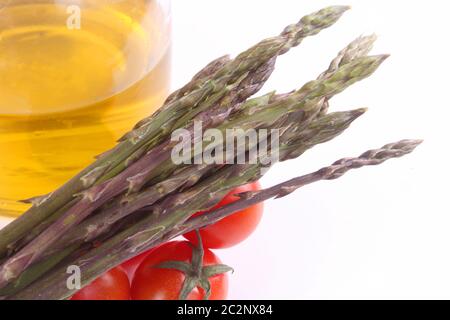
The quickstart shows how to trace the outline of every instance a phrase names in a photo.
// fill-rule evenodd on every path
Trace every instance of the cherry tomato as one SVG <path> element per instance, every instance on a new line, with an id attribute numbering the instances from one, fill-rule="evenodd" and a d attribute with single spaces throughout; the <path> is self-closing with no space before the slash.
<path id="1" fill-rule="evenodd" d="M 121 266 L 125 271 L 127 274 L 130 281 L 131 282 L 134 276 L 135 272 L 139 266 L 143 261 L 151 252 L 153 249 L 146 251 L 125 262 L 121 264 Z"/>
<path id="2" fill-rule="evenodd" d="M 263 213 L 263 204 L 261 203 L 237 212 L 232 215 L 225 218 L 214 224 L 201 229 L 200 232 L 203 242 L 204 247 L 215 249 L 228 248 L 237 245 L 246 239 L 254 232 L 261 220 Z M 234 195 L 244 192 L 261 190 L 260 182 L 255 182 L 237 188 L 233 190 L 220 202 L 211 210 L 219 208 L 240 199 Z M 193 243 L 197 242 L 195 232 L 189 232 L 183 236 Z M 196 216 L 206 213 L 204 212 L 200 212 L 193 215 Z"/>
<path id="3" fill-rule="evenodd" d="M 116 268 L 112 269 L 95 280 L 90 284 L 83 288 L 74 295 L 72 296 L 71 300 L 130 300 L 130 283 L 127 274 L 120 266 Z"/>
<path id="4" fill-rule="evenodd" d="M 186 273 L 176 269 L 157 267 L 164 263 L 171 261 L 183 262 L 187 265 L 192 264 L 192 259 L 194 246 L 190 243 L 186 241 L 172 241 L 161 246 L 155 249 L 149 254 L 136 271 L 131 288 L 131 298 L 134 300 L 176 300 L 180 298 L 180 294 L 186 277 Z M 211 290 L 210 300 L 222 300 L 226 298 L 228 290 L 228 274 L 222 273 L 208 278 Z M 214 253 L 209 250 L 205 250 L 202 263 L 206 267 L 220 264 L 220 260 Z M 202 300 L 206 292 L 201 287 L 197 286 L 187 296 L 187 300 Z"/>

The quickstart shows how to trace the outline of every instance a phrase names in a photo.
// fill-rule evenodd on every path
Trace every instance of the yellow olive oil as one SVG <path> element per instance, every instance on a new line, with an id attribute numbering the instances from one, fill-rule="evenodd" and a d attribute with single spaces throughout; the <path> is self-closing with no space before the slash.
<path id="1" fill-rule="evenodd" d="M 0 215 L 15 216 L 26 210 L 27 205 L 17 201 L 50 192 L 58 187 L 92 161 L 94 156 L 114 146 L 116 140 L 142 118 L 149 115 L 160 106 L 168 92 L 170 79 L 170 13 L 157 1 L 140 0 L 130 1 L 78 1 L 79 7 L 71 5 L 69 1 L 0 1 Z"/>

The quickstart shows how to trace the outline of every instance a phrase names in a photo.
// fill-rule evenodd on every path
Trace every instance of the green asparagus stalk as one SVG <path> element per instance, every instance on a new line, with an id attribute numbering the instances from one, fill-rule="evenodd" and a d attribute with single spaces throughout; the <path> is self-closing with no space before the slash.
<path id="1" fill-rule="evenodd" d="M 330 139 L 342 132 L 358 117 L 363 114 L 364 110 L 357 110 L 353 111 L 333 114 L 328 117 L 328 121 L 322 121 L 318 124 L 312 124 L 312 129 L 309 131 L 315 131 L 316 134 L 308 134 L 309 139 L 313 139 L 318 144 L 328 139 Z M 101 224 L 96 226 L 93 224 L 86 224 L 84 229 L 78 230 L 78 236 L 84 237 L 87 235 L 91 236 L 97 232 L 96 228 L 102 228 Z M 74 249 L 78 246 L 73 246 L 73 242 L 64 245 L 64 240 L 60 245 L 60 247 L 55 249 L 54 253 L 50 252 L 47 254 L 51 256 L 50 260 L 54 260 L 55 256 L 60 258 L 58 252 L 63 251 L 65 247 L 73 247 Z M 37 278 L 33 278 L 28 274 L 30 273 L 25 271 L 26 275 L 19 277 L 21 278 L 17 286 L 21 289 L 24 285 L 24 281 L 23 278 L 27 279 L 30 283 L 40 276 L 42 273 L 36 273 L 33 275 Z M 312 140 L 308 144 L 305 139 L 305 148 L 301 149 L 305 151 L 313 146 Z M 109 221 L 107 216 L 103 216 L 100 213 L 99 217 L 102 216 L 98 221 L 104 221 L 103 219 Z M 38 263 L 39 266 L 44 265 L 54 266 L 54 263 Z M 333 129 L 324 130 L 330 126 L 330 123 L 335 130 L 332 134 Z M 286 147 L 283 146 L 282 151 L 287 155 Z M 193 168 L 188 168 L 188 171 L 195 175 L 196 173 L 191 170 Z M 11 292 L 0 290 L 0 296 L 4 292 Z M 114 214 L 108 217 L 114 220 Z M 326 134 L 320 134 L 322 129 Z M 44 267 L 39 267 L 41 271 Z M 159 188 L 150 188 L 154 190 Z M 70 251 L 66 253 L 70 255 Z M 148 221 L 151 221 L 151 216 Z M 323 127 L 321 129 L 320 123 Z M 169 186 L 170 182 L 168 182 Z"/>
<path id="2" fill-rule="evenodd" d="M 322 80 L 330 76 L 337 71 L 337 67 L 341 67 L 358 58 L 364 57 L 371 49 L 376 38 L 375 36 L 370 36 L 368 37 L 360 37 L 350 43 L 347 47 L 343 49 L 333 61 L 327 71 L 319 76 L 318 80 Z M 266 103 L 262 102 L 266 97 L 270 97 L 272 101 L 286 99 L 289 94 L 285 94 L 274 96 L 273 93 L 259 98 L 248 101 L 245 105 L 239 108 L 247 111 L 250 107 L 253 110 L 264 108 Z M 141 185 L 151 178 L 162 177 L 166 177 L 168 176 L 167 172 L 173 172 L 166 166 L 159 166 L 161 167 L 150 172 L 150 178 L 143 179 L 142 175 L 138 177 L 142 180 Z M 204 118 L 208 119 L 212 117 L 211 113 L 206 113 Z M 331 96 L 325 98 L 327 105 Z M 292 114 L 289 114 L 284 117 L 292 117 Z M 225 107 L 226 111 L 230 107 Z"/>
<path id="3" fill-rule="evenodd" d="M 336 72 L 338 68 L 352 61 L 357 58 L 367 56 L 372 49 L 375 42 L 377 38 L 374 34 L 369 36 L 361 36 L 353 41 L 342 50 L 338 54 L 336 58 L 331 62 L 329 68 L 325 72 L 320 75 L 319 79 L 323 79 Z"/>
<path id="4" fill-rule="evenodd" d="M 334 73 L 339 67 L 349 63 L 355 59 L 359 57 L 363 57 L 369 54 L 372 49 L 375 42 L 377 38 L 375 35 L 365 36 L 366 37 L 361 36 L 356 39 L 352 42 L 346 47 L 340 51 L 336 58 L 332 61 L 328 69 L 323 73 L 319 76 L 319 80 L 325 78 Z M 323 106 L 320 113 L 323 115 L 327 113 L 329 106 L 329 99 L 325 99 Z"/>
<path id="5" fill-rule="evenodd" d="M 303 18 L 299 23 L 290 27 L 279 36 L 262 42 L 240 55 L 235 59 L 229 62 L 225 59 L 217 62 L 217 67 L 207 66 L 205 72 L 195 79 L 183 89 L 169 100 L 162 110 L 136 128 L 130 138 L 120 142 L 117 146 L 97 159 L 93 164 L 81 172 L 62 187 L 36 203 L 30 210 L 0 231 L 0 256 L 4 256 L 12 244 L 16 243 L 34 227 L 42 223 L 59 209 L 72 200 L 73 196 L 100 182 L 104 182 L 113 177 L 126 168 L 128 161 L 143 153 L 150 147 L 154 146 L 173 129 L 173 124 L 190 110 L 200 107 L 204 110 L 228 94 L 227 87 L 238 81 L 245 79 L 244 74 L 248 76 L 246 81 L 251 84 L 251 73 L 277 56 L 300 44 L 304 38 L 315 34 L 335 23 L 349 7 L 336 6 L 327 8 Z M 7 272 L 3 272 L 0 283 L 3 284 Z M 211 79 L 207 76 L 215 71 L 214 75 Z M 34 258 L 25 256 L 25 261 Z M 10 276 L 15 277 L 14 271 Z"/>
<path id="6" fill-rule="evenodd" d="M 241 200 L 202 216 L 185 220 L 180 224 L 174 223 L 172 218 L 166 218 L 167 221 L 161 221 L 159 227 L 154 226 L 147 230 L 144 237 L 147 241 L 145 246 L 136 239 L 142 240 L 142 233 L 126 238 L 124 242 L 114 250 L 110 248 L 101 260 L 96 260 L 94 252 L 76 262 L 82 269 L 82 274 L 87 277 L 86 284 L 97 277 L 91 273 L 99 274 L 105 270 L 99 271 L 102 267 L 106 270 L 112 265 L 116 264 L 117 260 L 123 260 L 132 252 L 139 252 L 145 249 L 146 245 L 150 247 L 171 239 L 190 230 L 208 225 L 223 218 L 232 213 L 270 198 L 281 198 L 308 184 L 322 180 L 329 180 L 336 179 L 344 175 L 349 170 L 371 165 L 378 165 L 390 159 L 401 157 L 413 151 L 421 142 L 417 140 L 404 140 L 397 143 L 390 144 L 380 149 L 368 151 L 357 158 L 345 158 L 316 172 L 300 177 L 262 191 L 241 194 Z M 51 276 L 37 281 L 19 293 L 10 297 L 12 299 L 61 299 L 66 298 L 73 294 L 65 285 L 65 271 L 63 267 Z M 189 199 L 182 199 L 186 194 L 174 196 L 178 199 L 175 206 L 185 214 L 189 207 L 195 207 L 187 200 L 203 198 L 201 201 L 209 197 L 205 192 L 198 190 L 188 192 Z M 232 175 L 232 171 L 239 171 L 238 166 L 230 166 L 227 174 L 223 173 L 220 178 L 226 178 L 219 183 L 227 181 L 236 184 L 240 177 Z M 217 190 L 221 190 L 223 185 L 217 184 Z M 174 217 L 173 212 L 166 217 Z M 165 235 L 161 236 L 165 230 L 169 230 Z M 93 251 L 102 251 L 101 247 Z M 180 209 L 180 205 L 184 205 L 184 209 Z M 172 225 L 165 225 L 171 221 Z"/>
<path id="7" fill-rule="evenodd" d="M 238 195 L 241 199 L 237 201 L 203 215 L 190 219 L 177 229 L 170 232 L 161 240 L 164 242 L 174 238 L 185 233 L 202 228 L 215 223 L 235 212 L 240 211 L 253 205 L 273 198 L 278 199 L 282 198 L 307 185 L 323 180 L 333 180 L 341 177 L 350 170 L 357 169 L 367 166 L 379 165 L 388 160 L 402 157 L 414 151 L 422 142 L 421 140 L 403 140 L 398 142 L 386 145 L 382 148 L 365 152 L 360 157 L 354 158 L 345 158 L 333 163 L 330 167 L 325 167 L 315 172 L 296 178 L 261 191 L 243 193 Z"/>
<path id="8" fill-rule="evenodd" d="M 132 194 L 126 194 L 122 197 L 118 198 L 108 205 L 100 212 L 73 229 L 59 241 L 54 249 L 49 252 L 57 251 L 66 246 L 78 241 L 88 242 L 91 241 L 100 235 L 108 231 L 111 226 L 118 221 L 144 207 L 152 205 L 159 200 L 177 190 L 184 189 L 193 185 L 199 181 L 205 174 L 218 169 L 222 166 L 213 164 L 211 165 L 199 165 L 187 166 L 169 178 L 138 193 Z M 251 104 L 255 106 L 254 100 L 262 101 L 266 101 L 268 97 L 260 97 L 262 98 L 252 99 Z M 312 107 L 317 109 L 316 103 Z M 236 149 L 241 150 L 237 145 Z M 311 116 L 315 114 L 315 111 Z"/>
<path id="9" fill-rule="evenodd" d="M 229 166 L 225 169 L 212 176 L 206 181 L 180 194 L 176 194 L 156 206 L 160 209 L 151 208 L 160 214 L 152 214 L 135 226 L 114 237 L 99 248 L 91 252 L 92 263 L 96 262 L 99 257 L 112 256 L 111 250 L 120 255 L 127 251 L 124 247 L 128 247 L 127 243 L 134 243 L 124 260 L 152 246 L 152 241 L 157 241 L 158 236 L 163 236 L 166 230 L 170 230 L 169 222 L 174 220 L 180 223 L 195 211 L 208 209 L 212 206 L 226 193 L 234 187 L 246 183 L 251 180 L 258 179 L 262 173 L 260 164 L 248 166 Z M 316 144 L 325 142 L 339 135 L 356 119 L 364 113 L 363 108 L 352 111 L 328 115 L 328 122 L 321 121 L 313 125 L 311 131 L 316 133 L 305 135 L 304 146 L 299 143 L 290 145 L 287 140 L 281 147 L 281 158 L 285 159 L 284 155 L 289 155 L 293 149 L 297 149 L 299 154 Z M 94 274 L 100 272 L 98 268 L 108 268 L 108 263 L 100 263 L 88 270 Z M 159 221 L 158 215 L 167 216 L 168 223 Z M 178 211 L 182 213 L 181 219 L 173 213 Z M 88 260 L 90 256 L 83 256 L 83 262 Z M 188 203 L 192 204 L 192 209 L 185 205 Z M 83 270 L 83 275 L 87 278 L 87 273 Z M 78 265 L 79 261 L 71 263 Z M 142 241 L 147 237 L 147 241 Z M 139 244 L 139 248 L 134 247 Z"/>
<path id="10" fill-rule="evenodd" d="M 91 212 L 98 207 L 113 197 L 129 188 L 129 179 L 124 178 L 121 173 L 116 181 L 120 182 L 109 189 L 117 193 L 111 194 L 104 189 L 100 189 L 100 198 L 96 199 L 97 195 L 88 195 L 63 215 L 63 224 L 69 219 L 69 223 L 65 228 L 56 222 L 52 227 L 47 229 L 29 244 L 3 264 L 3 268 L 0 274 L 3 278 L 5 284 L 16 278 L 30 265 L 38 259 L 43 252 L 52 245 L 52 243 L 66 232 L 75 219 L 78 219 L 76 224 L 86 216 L 86 212 Z M 294 101 L 292 97 L 288 97 L 287 101 L 295 106 L 299 105 L 303 106 L 308 100 L 332 95 L 341 91 L 351 84 L 366 77 L 375 71 L 378 66 L 386 58 L 383 56 L 367 57 L 358 59 L 338 69 L 333 76 L 312 82 L 306 85 L 296 93 L 302 103 L 299 104 Z M 255 115 L 251 114 L 251 119 L 238 118 L 236 123 L 227 121 L 224 125 L 228 127 L 251 128 L 259 128 L 262 126 L 270 127 L 270 123 L 289 112 L 289 108 L 277 101 L 274 106 L 262 110 Z M 139 174 L 144 169 L 148 170 L 154 168 L 161 163 L 154 158 L 147 159 L 148 155 L 154 155 L 150 152 L 138 161 L 144 163 L 135 174 Z M 107 187 L 112 186 L 110 181 L 106 186 Z M 148 165 L 143 160 L 150 162 Z M 151 151 L 159 151 L 157 148 Z M 166 152 L 167 158 L 169 153 Z"/>
<path id="11" fill-rule="evenodd" d="M 58 255 L 58 252 L 64 251 L 66 247 L 71 246 L 75 249 L 78 245 L 73 247 L 73 244 L 78 241 L 92 241 L 100 235 L 108 231 L 111 226 L 119 220 L 143 207 L 140 203 L 144 202 L 147 206 L 153 204 L 163 196 L 168 194 L 172 191 L 181 186 L 185 188 L 195 184 L 200 178 L 204 170 L 208 170 L 209 166 L 204 165 L 200 166 L 191 166 L 186 168 L 172 178 L 165 181 L 150 188 L 145 192 L 130 197 L 127 201 L 126 205 L 122 206 L 120 202 L 110 207 L 77 227 L 70 233 L 58 241 L 58 245 L 54 249 L 46 251 L 46 256 Z M 364 113 L 363 109 L 353 111 L 333 114 L 325 117 L 321 120 L 311 124 L 310 129 L 306 130 L 303 136 L 308 138 L 303 141 L 304 145 L 303 152 L 317 144 L 324 142 L 332 137 L 328 131 L 324 134 L 321 133 L 328 124 L 333 122 L 333 128 L 335 132 L 342 132 L 358 117 Z M 286 155 L 285 148 L 292 148 L 293 143 L 287 143 L 281 145 L 282 150 Z M 300 144 L 303 142 L 299 142 L 299 147 L 295 149 L 300 150 Z"/>
<path id="12" fill-rule="evenodd" d="M 66 287 L 66 267 L 73 264 L 80 267 L 84 286 L 115 265 L 187 231 L 205 226 L 246 207 L 271 198 L 280 198 L 307 184 L 322 180 L 336 179 L 350 170 L 369 165 L 378 165 L 389 159 L 403 156 L 413 151 L 421 141 L 405 140 L 365 153 L 359 157 L 340 160 L 331 166 L 262 191 L 242 194 L 238 202 L 200 217 L 192 218 L 193 213 L 210 209 L 232 188 L 259 179 L 268 170 L 267 162 L 261 160 L 243 165 L 219 165 L 177 166 L 170 159 L 172 148 L 178 142 L 172 142 L 169 136 L 175 129 L 184 128 L 193 132 L 195 121 L 201 121 L 204 129 L 214 127 L 224 133 L 228 128 L 251 129 L 280 129 L 279 160 L 284 161 L 298 157 L 313 146 L 329 141 L 346 130 L 353 121 L 364 113 L 365 109 L 327 114 L 330 99 L 354 83 L 371 75 L 388 56 L 368 56 L 376 36 L 360 37 L 344 48 L 321 75 L 298 90 L 285 94 L 272 93 L 253 99 L 248 98 L 259 91 L 273 72 L 277 58 L 302 42 L 304 38 L 315 34 L 335 23 L 348 7 L 336 6 L 324 9 L 305 17 L 298 23 L 287 27 L 279 36 L 264 40 L 231 60 L 227 55 L 217 59 L 206 66 L 186 85 L 172 94 L 157 113 L 137 123 L 133 130 L 123 136 L 115 148 L 97 157 L 97 161 L 54 193 L 28 200 L 34 206 L 20 219 L 0 232 L 0 297 L 12 299 L 64 299 L 75 293 Z M 225 144 L 224 140 L 217 139 L 212 143 L 204 143 L 201 151 L 195 149 L 191 156 L 195 158 Z M 248 156 L 261 147 L 257 141 L 245 146 L 242 156 Z M 94 241 L 102 245 L 90 247 L 89 243 Z"/>
<path id="13" fill-rule="evenodd" d="M 16 278 L 30 265 L 39 259 L 44 252 L 73 226 L 77 225 L 96 209 L 114 197 L 130 188 L 130 177 L 143 177 L 142 172 L 150 172 L 163 162 L 170 160 L 170 152 L 171 144 L 169 139 L 167 144 L 156 147 L 140 159 L 133 165 L 110 181 L 93 187 L 83 194 L 83 198 L 65 213 L 58 220 L 22 249 L 6 261 L 0 271 L 0 288 Z M 314 100 L 331 96 L 340 92 L 352 84 L 369 76 L 376 70 L 387 56 L 376 56 L 359 58 L 341 67 L 332 75 L 321 80 L 312 81 L 293 94 L 281 101 L 277 101 L 256 113 L 252 110 L 247 111 L 248 118 L 239 113 L 229 121 L 225 121 L 219 128 L 224 132 L 226 128 L 240 128 L 245 130 L 255 128 L 269 128 L 279 119 L 299 107 L 304 107 L 308 102 L 313 101 L 312 105 L 316 106 Z"/>
<path id="14" fill-rule="evenodd" d="M 170 105 L 170 103 L 177 100 L 193 91 L 202 84 L 204 84 L 217 72 L 227 65 L 231 60 L 230 55 L 226 55 L 216 59 L 211 62 L 193 77 L 191 81 L 187 83 L 184 87 L 172 93 L 166 100 L 163 107 L 158 110 L 155 114 L 161 113 L 165 109 Z M 147 124 L 152 117 L 151 115 L 147 118 L 143 119 L 137 123 L 134 129 L 141 127 Z"/>
<path id="15" fill-rule="evenodd" d="M 310 125 L 310 129 L 305 131 L 303 144 L 303 148 L 299 142 L 298 144 L 298 154 L 302 150 L 303 152 L 310 148 L 315 144 L 323 143 L 327 141 L 345 130 L 353 121 L 364 113 L 364 109 L 357 110 L 332 114 L 326 116 L 323 121 L 317 120 Z M 35 278 L 32 277 L 33 274 L 27 271 L 26 275 L 20 277 L 20 281 L 15 285 L 10 285 L 5 292 L 5 290 L 0 290 L 0 295 L 10 292 L 16 293 L 9 288 L 21 288 L 35 280 L 42 274 L 44 265 L 52 266 L 56 263 L 49 262 L 45 263 L 39 263 L 36 267 L 32 267 L 31 271 L 38 270 L 42 273 L 34 273 Z M 56 250 L 50 260 L 61 259 L 59 252 L 67 252 L 66 245 Z M 286 150 L 290 146 L 291 149 L 293 144 L 289 144 L 286 140 L 286 144 L 281 144 L 282 154 L 290 155 Z M 329 124 L 333 124 L 330 129 L 325 129 L 331 125 Z M 193 167 L 188 168 L 189 173 Z M 192 174 L 197 174 L 193 170 Z M 27 283 L 24 281 L 26 280 L 30 281 Z M 102 217 L 107 219 L 107 216 Z M 167 184 L 170 185 L 169 181 Z"/>
<path id="16" fill-rule="evenodd" d="M 375 38 L 373 37 L 369 37 L 359 38 L 351 43 L 348 47 L 340 52 L 339 56 L 333 61 L 340 60 L 339 66 L 343 66 L 358 58 L 363 57 L 370 50 Z M 244 106 L 240 107 L 244 112 L 252 111 L 250 113 L 243 115 L 246 117 L 252 117 L 255 112 L 266 107 L 265 99 L 267 95 L 259 98 L 253 99 L 247 102 Z M 153 169 L 151 172 L 149 169 L 151 176 L 144 180 L 142 174 L 138 177 L 141 181 L 140 185 L 142 185 L 151 178 L 153 178 L 164 174 Z M 319 77 L 319 79 L 325 79 L 325 74 L 328 78 L 338 71 L 336 68 L 330 69 Z M 272 99 L 279 101 L 287 99 L 289 95 L 280 95 Z M 226 123 L 226 127 L 233 127 L 233 120 L 231 120 Z M 345 58 L 341 58 L 342 53 L 346 53 Z M 206 113 L 206 118 L 211 118 L 210 114 Z M 295 99 L 294 94 L 290 94 L 291 98 Z M 241 118 L 242 112 L 236 116 Z M 216 145 L 210 145 L 210 148 L 214 148 Z M 167 172 L 171 170 L 164 167 Z M 290 117 L 289 114 L 284 117 Z M 327 99 L 331 98 L 331 94 Z M 260 103 L 262 99 L 264 103 Z M 286 106 L 286 114 L 288 109 Z"/>

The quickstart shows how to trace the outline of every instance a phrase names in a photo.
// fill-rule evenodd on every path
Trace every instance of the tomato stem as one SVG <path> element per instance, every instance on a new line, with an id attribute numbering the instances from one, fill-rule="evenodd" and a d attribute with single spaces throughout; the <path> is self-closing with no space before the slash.
<path id="1" fill-rule="evenodd" d="M 167 261 L 159 264 L 154 268 L 173 269 L 182 272 L 185 276 L 182 288 L 179 295 L 179 300 L 186 300 L 191 292 L 197 287 L 201 288 L 205 293 L 203 299 L 208 300 L 211 295 L 211 286 L 209 278 L 232 271 L 232 268 L 224 264 L 220 264 L 205 266 L 203 264 L 204 250 L 200 232 L 196 229 L 197 241 L 197 245 L 190 244 L 192 251 L 191 262 L 189 263 L 182 261 Z"/>

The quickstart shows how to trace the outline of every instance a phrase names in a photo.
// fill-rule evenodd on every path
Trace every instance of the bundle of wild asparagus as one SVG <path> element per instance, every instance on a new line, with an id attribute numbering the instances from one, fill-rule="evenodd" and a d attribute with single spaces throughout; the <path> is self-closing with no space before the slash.
<path id="1" fill-rule="evenodd" d="M 95 162 L 53 193 L 28 200 L 33 205 L 27 212 L 0 232 L 0 296 L 6 299 L 62 299 L 70 297 L 74 292 L 66 286 L 66 268 L 70 265 L 78 265 L 82 273 L 82 285 L 86 285 L 107 270 L 140 253 L 188 231 L 206 226 L 241 209 L 270 198 L 280 198 L 307 184 L 317 181 L 338 178 L 350 169 L 379 164 L 389 159 L 410 153 L 421 141 L 405 140 L 363 154 L 356 158 L 346 158 L 318 171 L 261 191 L 241 194 L 239 201 L 199 217 L 191 217 L 196 212 L 211 208 L 228 192 L 236 187 L 259 179 L 270 165 L 262 159 L 239 164 L 204 163 L 191 165 L 175 164 L 171 157 L 175 143 L 170 135 L 181 127 L 192 133 L 196 121 L 201 121 L 204 129 L 214 128 L 223 132 L 230 128 L 279 130 L 279 144 L 276 149 L 280 162 L 296 158 L 312 147 L 330 140 L 339 135 L 356 119 L 364 113 L 365 109 L 328 113 L 330 99 L 354 83 L 371 75 L 388 56 L 384 55 L 368 56 L 376 37 L 372 36 L 358 38 L 341 51 L 324 73 L 299 89 L 285 94 L 271 93 L 257 97 L 251 97 L 260 90 L 273 71 L 277 57 L 297 46 L 307 37 L 314 35 L 335 23 L 348 8 L 343 6 L 333 6 L 304 17 L 296 24 L 290 25 L 278 36 L 264 40 L 231 60 L 228 56 L 219 58 L 206 66 L 185 86 L 172 94 L 158 112 L 138 123 L 132 131 L 125 135 L 113 149 L 97 157 Z M 222 138 L 206 143 L 201 141 L 201 150 L 195 148 L 189 156 L 193 159 L 227 143 Z M 251 142 L 235 146 L 235 158 L 244 157 L 261 147 L 261 142 Z"/>

